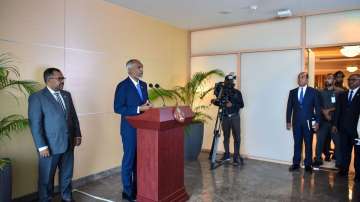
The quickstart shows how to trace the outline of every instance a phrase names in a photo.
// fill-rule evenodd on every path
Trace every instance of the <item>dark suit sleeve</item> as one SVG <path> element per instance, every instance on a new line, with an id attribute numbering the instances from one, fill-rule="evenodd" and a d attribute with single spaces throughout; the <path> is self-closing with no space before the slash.
<path id="1" fill-rule="evenodd" d="M 237 90 L 236 103 L 235 103 L 240 109 L 244 107 L 244 104 L 241 92 Z"/>
<path id="2" fill-rule="evenodd" d="M 43 115 L 40 101 L 36 94 L 34 94 L 29 97 L 28 102 L 29 102 L 28 111 L 29 122 L 31 131 L 35 144 L 35 145 L 38 149 L 45 146 L 48 146 L 45 137 L 43 123 Z"/>
<path id="3" fill-rule="evenodd" d="M 291 117 L 293 109 L 293 104 L 292 100 L 293 98 L 291 90 L 289 93 L 287 105 L 286 116 L 286 123 L 291 123 Z"/>
<path id="4" fill-rule="evenodd" d="M 72 119 L 74 127 L 74 131 L 75 131 L 74 137 L 81 137 L 81 133 L 80 126 L 78 118 L 73 102 L 72 98 L 70 93 L 67 95 L 69 96 L 70 106 L 70 112 Z"/>
<path id="5" fill-rule="evenodd" d="M 121 83 L 117 86 L 115 93 L 114 105 L 114 109 L 115 113 L 122 114 L 120 115 L 126 116 L 133 115 L 137 115 L 137 107 L 139 106 L 129 106 L 127 102 L 126 104 L 126 92 L 125 85 Z"/>
<path id="6" fill-rule="evenodd" d="M 321 107 L 320 96 L 321 98 L 321 96 L 319 91 L 315 89 L 314 88 L 315 96 L 315 102 L 314 100 L 315 104 L 314 102 L 315 106 L 315 118 L 317 123 L 321 122 L 320 121 Z"/>

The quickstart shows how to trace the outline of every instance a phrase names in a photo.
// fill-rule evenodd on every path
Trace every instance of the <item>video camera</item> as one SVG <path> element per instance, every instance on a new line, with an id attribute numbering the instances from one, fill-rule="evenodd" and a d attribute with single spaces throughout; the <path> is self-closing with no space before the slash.
<path id="1" fill-rule="evenodd" d="M 220 107 L 224 107 L 226 103 L 233 95 L 234 91 L 233 91 L 235 84 L 234 80 L 236 80 L 236 77 L 234 73 L 232 71 L 231 73 L 225 76 L 225 80 L 223 82 L 219 82 L 215 84 L 214 91 L 214 95 L 216 96 L 216 100 L 215 101 L 218 105 Z"/>

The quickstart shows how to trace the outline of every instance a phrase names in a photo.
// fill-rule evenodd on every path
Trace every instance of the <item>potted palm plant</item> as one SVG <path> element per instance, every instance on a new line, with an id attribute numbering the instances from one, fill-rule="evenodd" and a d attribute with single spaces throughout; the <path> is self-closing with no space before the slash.
<path id="1" fill-rule="evenodd" d="M 176 103 L 181 102 L 181 104 L 189 106 L 195 114 L 192 123 L 185 128 L 184 147 L 184 152 L 185 160 L 196 160 L 200 154 L 202 146 L 204 131 L 204 123 L 208 120 L 213 119 L 207 114 L 203 112 L 209 108 L 209 104 L 201 104 L 201 100 L 203 100 L 209 93 L 213 91 L 213 86 L 208 87 L 207 84 L 209 80 L 212 76 L 217 76 L 224 77 L 224 72 L 218 69 L 215 69 L 207 72 L 199 72 L 195 73 L 187 83 L 183 86 L 177 86 L 172 89 L 166 89 L 162 88 L 149 90 L 149 98 L 151 101 L 157 99 L 160 95 L 168 99 L 176 101 Z"/>
<path id="2" fill-rule="evenodd" d="M 34 92 L 38 89 L 39 85 L 36 81 L 23 80 L 19 80 L 20 75 L 17 69 L 13 64 L 13 61 L 8 53 L 2 53 L 0 56 L 0 86 L 1 96 L 6 95 L 3 93 L 13 96 L 15 100 L 19 100 L 19 92 L 25 96 L 30 94 Z M 6 139 L 11 139 L 11 134 L 21 131 L 28 127 L 28 119 L 22 115 L 18 114 L 12 114 L 8 115 L 0 114 L 0 144 L 4 144 Z M 11 201 L 11 189 L 12 185 L 11 178 L 11 160 L 0 155 L 0 201 Z"/>

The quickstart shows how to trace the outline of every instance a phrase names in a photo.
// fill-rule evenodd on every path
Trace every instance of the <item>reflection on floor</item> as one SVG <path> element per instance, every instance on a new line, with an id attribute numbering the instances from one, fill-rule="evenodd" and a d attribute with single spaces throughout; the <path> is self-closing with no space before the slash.
<path id="1" fill-rule="evenodd" d="M 360 201 L 360 184 L 354 184 L 352 175 L 347 179 L 338 177 L 335 172 L 329 171 L 316 171 L 312 174 L 305 173 L 302 169 L 300 172 L 289 173 L 287 165 L 283 165 L 253 160 L 246 160 L 244 165 L 239 167 L 235 167 L 231 165 L 224 165 L 213 171 L 209 170 L 208 154 L 202 153 L 198 161 L 194 162 L 186 162 L 185 167 L 185 186 L 192 202 L 202 201 L 206 202 L 215 201 L 223 202 L 234 201 L 258 202 L 269 201 L 314 201 L 319 202 L 323 201 L 330 202 Z M 120 175 L 114 175 L 88 184 L 78 189 L 87 193 L 114 201 L 121 201 L 121 188 Z M 99 201 L 78 192 L 74 192 L 74 197 L 77 202 L 85 202 Z"/>

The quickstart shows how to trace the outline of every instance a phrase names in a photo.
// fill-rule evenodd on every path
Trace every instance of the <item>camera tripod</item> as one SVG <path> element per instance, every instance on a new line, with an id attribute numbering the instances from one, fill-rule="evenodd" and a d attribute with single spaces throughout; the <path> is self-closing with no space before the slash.
<path id="1" fill-rule="evenodd" d="M 225 163 L 225 161 L 220 160 L 216 160 L 217 151 L 222 129 L 221 128 L 222 123 L 224 115 L 224 112 L 223 107 L 219 107 L 216 120 L 214 129 L 213 134 L 213 139 L 211 149 L 209 156 L 210 163 L 210 170 L 213 170 L 219 167 Z"/>

